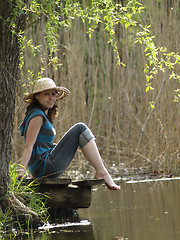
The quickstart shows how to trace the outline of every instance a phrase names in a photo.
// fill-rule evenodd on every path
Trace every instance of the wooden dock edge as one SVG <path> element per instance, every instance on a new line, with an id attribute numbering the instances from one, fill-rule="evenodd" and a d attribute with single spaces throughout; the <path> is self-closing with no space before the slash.
<path id="1" fill-rule="evenodd" d="M 33 180 L 27 179 L 23 181 L 24 184 L 28 184 L 34 181 L 35 184 L 37 184 L 39 190 L 42 194 L 46 194 L 48 196 L 47 201 L 46 203 L 48 208 L 53 209 L 71 209 L 76 210 L 80 208 L 87 208 L 90 206 L 92 198 L 92 187 L 96 185 L 99 185 L 104 183 L 104 179 L 88 179 L 80 181 L 72 181 L 71 179 L 65 178 L 43 178 L 45 179 Z"/>

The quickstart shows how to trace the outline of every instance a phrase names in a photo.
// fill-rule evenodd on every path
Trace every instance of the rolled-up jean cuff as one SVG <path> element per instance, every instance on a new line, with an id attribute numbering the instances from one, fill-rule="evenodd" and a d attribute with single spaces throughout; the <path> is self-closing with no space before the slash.
<path id="1" fill-rule="evenodd" d="M 91 139 L 95 139 L 95 137 L 89 128 L 85 130 L 85 131 L 80 134 L 79 139 L 79 144 L 80 148 L 82 148 L 87 145 L 90 141 Z"/>

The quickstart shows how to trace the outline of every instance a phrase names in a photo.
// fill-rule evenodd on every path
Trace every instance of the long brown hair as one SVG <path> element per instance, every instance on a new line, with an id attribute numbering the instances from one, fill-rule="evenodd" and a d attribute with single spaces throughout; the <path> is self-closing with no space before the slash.
<path id="1" fill-rule="evenodd" d="M 26 114 L 30 111 L 35 108 L 39 108 L 43 111 L 41 104 L 39 102 L 35 97 L 35 96 L 34 94 L 33 99 L 27 107 L 26 110 Z M 48 110 L 48 115 L 47 115 L 51 123 L 55 120 L 54 119 L 58 116 L 58 112 L 57 105 L 56 103 L 53 107 Z"/>

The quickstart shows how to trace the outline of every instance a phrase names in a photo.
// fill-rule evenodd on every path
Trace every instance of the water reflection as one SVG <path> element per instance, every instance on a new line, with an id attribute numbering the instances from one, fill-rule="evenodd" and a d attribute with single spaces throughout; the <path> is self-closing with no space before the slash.
<path id="1" fill-rule="evenodd" d="M 80 216 L 88 219 L 92 223 L 95 239 L 104 240 L 118 239 L 141 240 L 170 240 L 180 240 L 180 209 L 179 205 L 180 199 L 180 185 L 178 180 L 172 180 L 170 181 L 164 181 L 136 183 L 126 183 L 122 184 L 122 190 L 118 192 L 112 192 L 105 189 L 100 189 L 93 193 L 93 199 L 91 207 L 87 210 L 79 210 Z"/>
<path id="2" fill-rule="evenodd" d="M 15 237 L 11 236 L 3 236 L 3 238 L 0 237 L 0 239 L 6 239 L 25 240 L 71 240 L 77 240 L 82 239 L 91 240 L 95 240 L 93 232 L 92 225 L 91 224 L 71 223 L 67 223 L 65 224 L 56 224 L 55 226 L 51 225 L 50 224 L 49 229 L 47 228 L 33 233 L 25 234 L 20 235 Z"/>

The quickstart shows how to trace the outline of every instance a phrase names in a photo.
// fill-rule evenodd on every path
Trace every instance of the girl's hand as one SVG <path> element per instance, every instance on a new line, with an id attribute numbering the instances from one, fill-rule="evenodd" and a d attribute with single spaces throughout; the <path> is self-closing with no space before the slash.
<path id="1" fill-rule="evenodd" d="M 18 168 L 17 171 L 18 175 L 18 179 L 21 180 L 23 179 L 25 175 L 26 169 L 21 167 L 22 168 Z"/>

